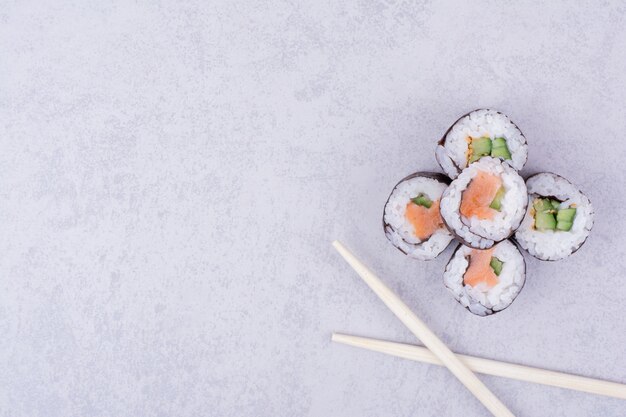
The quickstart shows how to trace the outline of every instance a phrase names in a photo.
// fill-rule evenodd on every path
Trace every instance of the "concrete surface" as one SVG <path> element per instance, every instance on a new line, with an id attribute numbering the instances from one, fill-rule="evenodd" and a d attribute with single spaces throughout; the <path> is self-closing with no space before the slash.
<path id="1" fill-rule="evenodd" d="M 452 348 L 459 352 L 626 382 L 625 190 L 626 126 L 626 7 L 623 2 L 462 2 L 252 2 L 0 1 L 0 416 L 486 416 L 486 411 L 446 370 L 329 343 L 332 330 L 408 342 L 416 341 L 334 252 L 329 242 L 337 237 L 369 263 Z M 438 169 L 433 155 L 435 141 L 460 114 L 487 105 L 505 112 L 523 129 L 531 145 L 526 173 L 551 169 L 578 184 L 596 204 L 596 224 L 588 243 L 569 260 L 547 264 L 529 258 L 526 287 L 509 310 L 488 319 L 474 317 L 458 306 L 442 285 L 441 274 L 451 250 L 429 263 L 408 260 L 386 242 L 380 225 L 383 204 L 395 181 L 417 169 Z M 625 401 L 489 377 L 482 378 L 518 416 L 625 416 Z"/>

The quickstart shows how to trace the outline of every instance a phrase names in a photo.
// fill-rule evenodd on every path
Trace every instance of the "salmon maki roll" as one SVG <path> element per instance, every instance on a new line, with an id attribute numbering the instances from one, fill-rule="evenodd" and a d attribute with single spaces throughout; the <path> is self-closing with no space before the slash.
<path id="1" fill-rule="evenodd" d="M 508 307 L 515 299 L 523 287 L 525 280 L 525 262 L 522 255 L 516 246 L 510 240 L 505 240 L 486 250 L 476 249 L 461 245 L 456 250 L 447 265 L 444 274 L 444 284 L 460 304 L 474 314 L 481 316 L 491 315 Z"/>
<path id="2" fill-rule="evenodd" d="M 497 158 L 518 171 L 522 169 L 526 162 L 528 153 L 526 139 L 518 127 L 503 113 L 489 109 L 478 109 L 467 114 L 458 119 L 448 130 L 438 144 L 435 155 L 438 162 L 449 177 L 454 179 L 468 166 L 486 156 Z"/>
<path id="3" fill-rule="evenodd" d="M 488 249 L 498 242 L 508 238 L 518 228 L 525 214 L 527 203 L 527 192 L 525 182 L 513 168 L 496 158 L 484 157 L 469 166 L 451 183 L 442 196 L 440 206 L 443 221 L 452 233 L 463 243 L 468 246 L 479 249 Z"/>
<path id="4" fill-rule="evenodd" d="M 524 220 L 514 236 L 517 242 L 533 256 L 541 260 L 551 261 L 563 259 L 577 250 L 585 242 L 591 231 L 594 220 L 594 211 L 590 201 L 579 189 L 563 177 L 550 173 L 539 173 L 528 178 L 526 182 L 528 190 L 528 207 Z"/>
<path id="5" fill-rule="evenodd" d="M 444 225 L 440 212 L 440 199 L 450 180 L 442 174 L 423 172 L 418 172 L 403 179 L 395 186 L 385 205 L 383 217 L 383 226 L 386 237 L 395 247 L 410 257 L 422 260 L 429 260 L 438 256 L 449 244 L 453 237 Z"/>

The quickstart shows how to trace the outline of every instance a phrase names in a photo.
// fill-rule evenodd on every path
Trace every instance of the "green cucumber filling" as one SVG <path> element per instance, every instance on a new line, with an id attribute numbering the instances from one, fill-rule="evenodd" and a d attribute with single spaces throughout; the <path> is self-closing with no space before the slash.
<path id="1" fill-rule="evenodd" d="M 571 207 L 567 208 L 560 208 L 561 202 L 557 200 L 548 198 L 537 198 L 533 203 L 533 207 L 535 211 L 535 228 L 540 231 L 551 230 L 569 231 L 572 227 L 574 218 L 576 214 L 576 208 Z"/>
<path id="2" fill-rule="evenodd" d="M 571 230 L 576 212 L 576 208 L 568 208 L 566 209 L 560 209 L 557 213 L 556 219 L 557 223 L 556 227 L 558 230 L 567 231 Z"/>
<path id="3" fill-rule="evenodd" d="M 533 202 L 533 206 L 536 212 L 552 212 L 555 210 L 552 204 L 550 199 L 544 198 L 538 198 Z"/>
<path id="4" fill-rule="evenodd" d="M 552 199 L 551 202 L 552 207 L 557 210 L 558 210 L 561 203 L 560 201 Z"/>
<path id="5" fill-rule="evenodd" d="M 471 147 L 471 155 L 469 160 L 469 164 L 470 163 L 474 162 L 484 156 L 490 155 L 492 148 L 492 143 L 490 138 L 486 137 L 482 137 L 480 138 L 472 139 L 470 147 Z"/>
<path id="6" fill-rule="evenodd" d="M 535 216 L 535 228 L 540 231 L 551 230 L 555 229 L 557 223 L 554 214 L 549 212 L 537 212 Z"/>
<path id="7" fill-rule="evenodd" d="M 499 157 L 505 159 L 511 159 L 511 154 L 508 148 L 506 143 L 506 139 L 502 137 L 498 137 L 493 139 L 491 154 L 492 157 Z"/>
<path id="8" fill-rule="evenodd" d="M 472 138 L 470 145 L 470 154 L 468 162 L 470 164 L 478 160 L 484 156 L 488 156 L 506 159 L 511 159 L 511 154 L 506 143 L 506 139 L 502 137 L 497 137 L 492 140 L 488 137 L 483 137 L 479 138 Z"/>
<path id="9" fill-rule="evenodd" d="M 416 197 L 412 198 L 411 201 L 412 202 L 417 205 L 429 208 L 431 207 L 433 202 L 426 195 L 422 193 L 421 193 Z"/>
<path id="10" fill-rule="evenodd" d="M 502 185 L 497 192 L 494 198 L 489 207 L 499 211 L 501 210 L 501 202 L 503 198 L 505 193 L 505 189 Z"/>
<path id="11" fill-rule="evenodd" d="M 490 266 L 493 270 L 497 277 L 498 276 L 499 276 L 502 270 L 503 262 L 498 259 L 499 258 L 493 257 L 492 257 L 490 262 Z"/>

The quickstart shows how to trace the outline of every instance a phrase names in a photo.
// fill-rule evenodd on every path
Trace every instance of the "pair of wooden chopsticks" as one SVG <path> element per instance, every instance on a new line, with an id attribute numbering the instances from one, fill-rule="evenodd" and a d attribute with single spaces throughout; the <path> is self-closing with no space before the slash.
<path id="1" fill-rule="evenodd" d="M 457 354 L 463 363 L 474 372 L 501 377 L 579 391 L 623 399 L 626 399 L 626 385 L 617 383 L 542 369 L 464 355 Z M 334 333 L 331 341 L 420 362 L 438 365 L 443 365 L 431 351 L 424 347 L 361 337 L 349 335 Z"/>
<path id="2" fill-rule="evenodd" d="M 390 309 L 427 348 L 333 333 L 332 340 L 341 343 L 418 361 L 446 366 L 495 417 L 515 416 L 476 376 L 472 371 L 526 381 L 626 399 L 626 385 L 605 381 L 491 360 L 455 354 L 372 272 L 338 241 L 334 241 L 333 246 L 365 282 Z"/>

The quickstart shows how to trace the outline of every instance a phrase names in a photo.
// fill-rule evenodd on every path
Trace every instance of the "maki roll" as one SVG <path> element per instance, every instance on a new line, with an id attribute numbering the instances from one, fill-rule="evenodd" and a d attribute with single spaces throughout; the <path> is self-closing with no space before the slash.
<path id="1" fill-rule="evenodd" d="M 514 300 L 522 289 L 525 282 L 525 262 L 522 255 L 516 246 L 510 240 L 505 240 L 486 250 L 480 250 L 461 245 L 456 250 L 447 265 L 444 274 L 444 284 L 460 304 L 475 315 L 486 316 L 500 311 L 508 307 Z"/>
<path id="2" fill-rule="evenodd" d="M 440 213 L 440 199 L 450 180 L 442 174 L 422 172 L 417 172 L 403 179 L 395 186 L 385 205 L 383 217 L 383 224 L 385 235 L 394 246 L 407 255 L 420 260 L 430 260 L 439 255 L 449 244 L 453 237 L 443 224 Z"/>
<path id="3" fill-rule="evenodd" d="M 586 240 L 593 225 L 593 208 L 588 198 L 575 186 L 563 177 L 550 173 L 539 173 L 528 178 L 526 182 L 528 190 L 528 207 L 524 220 L 514 236 L 517 242 L 533 256 L 541 260 L 557 260 L 565 258 L 577 250 Z"/>
<path id="4" fill-rule="evenodd" d="M 525 182 L 514 169 L 496 158 L 484 157 L 469 166 L 451 183 L 442 196 L 441 201 L 441 214 L 444 222 L 453 234 L 466 245 L 479 249 L 486 249 L 492 247 L 496 242 L 506 239 L 518 228 L 526 211 L 527 201 L 527 192 Z"/>
<path id="5" fill-rule="evenodd" d="M 500 159 L 518 171 L 522 169 L 526 162 L 528 153 L 526 140 L 518 127 L 504 114 L 494 110 L 486 109 L 478 109 L 463 116 L 451 126 L 440 141 L 436 149 L 436 159 L 448 176 L 453 179 L 457 177 L 463 169 L 485 156 L 489 156 Z"/>

